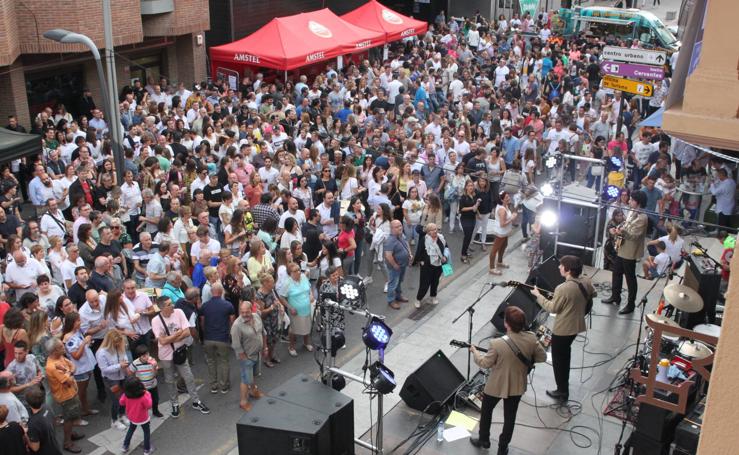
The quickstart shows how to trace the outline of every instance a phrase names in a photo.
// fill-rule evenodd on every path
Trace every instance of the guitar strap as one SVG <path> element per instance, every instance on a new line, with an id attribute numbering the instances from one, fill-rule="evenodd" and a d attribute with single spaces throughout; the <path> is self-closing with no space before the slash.
<path id="1" fill-rule="evenodd" d="M 527 371 L 530 372 L 534 367 L 534 363 L 529 359 L 528 359 L 508 336 L 506 335 L 502 337 L 503 340 L 509 347 L 514 353 L 519 360 L 527 367 Z"/>

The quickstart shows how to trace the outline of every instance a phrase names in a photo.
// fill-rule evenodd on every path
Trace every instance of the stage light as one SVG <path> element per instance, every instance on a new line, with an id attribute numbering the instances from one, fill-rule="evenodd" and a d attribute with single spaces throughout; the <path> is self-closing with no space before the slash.
<path id="1" fill-rule="evenodd" d="M 545 197 L 549 197 L 553 195 L 554 191 L 554 187 L 549 183 L 544 183 L 546 184 L 543 184 L 540 190 L 542 195 Z"/>
<path id="2" fill-rule="evenodd" d="M 342 348 L 346 343 L 345 335 L 343 330 L 337 327 L 332 330 L 330 338 L 331 346 L 331 356 L 335 357 L 338 350 Z M 326 340 L 323 335 L 321 338 L 323 346 L 325 347 Z"/>
<path id="3" fill-rule="evenodd" d="M 337 391 L 341 391 L 346 385 L 346 380 L 342 375 L 338 374 L 333 374 L 330 379 L 332 388 Z"/>
<path id="4" fill-rule="evenodd" d="M 384 395 L 392 392 L 397 385 L 394 377 L 394 373 L 380 362 L 378 361 L 369 367 L 372 386 L 377 392 Z"/>
<path id="5" fill-rule="evenodd" d="M 621 190 L 620 188 L 614 185 L 608 185 L 604 190 L 603 195 L 609 200 L 618 198 L 620 194 Z"/>
<path id="6" fill-rule="evenodd" d="M 376 350 L 383 350 L 388 344 L 393 331 L 383 321 L 376 317 L 372 317 L 367 326 L 364 330 L 362 336 L 363 342 L 369 349 Z"/>
<path id="7" fill-rule="evenodd" d="M 557 156 L 553 155 L 546 159 L 545 164 L 547 168 L 551 169 L 557 166 L 558 162 L 558 160 Z"/>
<path id="8" fill-rule="evenodd" d="M 550 210 L 546 210 L 541 213 L 540 220 L 541 225 L 547 228 L 552 228 L 557 224 L 558 218 L 557 214 Z"/>
<path id="9" fill-rule="evenodd" d="M 366 287 L 363 280 L 359 277 L 354 275 L 346 276 L 340 283 L 339 286 L 340 304 L 347 305 L 355 309 L 360 309 L 366 307 Z"/>
<path id="10" fill-rule="evenodd" d="M 617 169 L 621 169 L 623 165 L 623 161 L 618 157 L 615 156 L 610 158 L 610 161 L 612 165 L 613 166 Z"/>

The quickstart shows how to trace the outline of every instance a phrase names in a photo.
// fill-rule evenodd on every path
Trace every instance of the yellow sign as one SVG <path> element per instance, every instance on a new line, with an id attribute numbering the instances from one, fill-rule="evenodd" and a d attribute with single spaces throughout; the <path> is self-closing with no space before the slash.
<path id="1" fill-rule="evenodd" d="M 607 75 L 602 78 L 603 87 L 646 97 L 652 97 L 654 89 L 652 84 L 614 76 Z"/>

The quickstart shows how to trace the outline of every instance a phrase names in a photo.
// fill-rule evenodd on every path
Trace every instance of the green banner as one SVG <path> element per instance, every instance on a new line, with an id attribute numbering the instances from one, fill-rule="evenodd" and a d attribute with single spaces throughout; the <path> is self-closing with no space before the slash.
<path id="1" fill-rule="evenodd" d="M 523 17 L 528 12 L 532 18 L 535 18 L 539 3 L 539 0 L 519 0 L 520 9 L 521 17 Z"/>

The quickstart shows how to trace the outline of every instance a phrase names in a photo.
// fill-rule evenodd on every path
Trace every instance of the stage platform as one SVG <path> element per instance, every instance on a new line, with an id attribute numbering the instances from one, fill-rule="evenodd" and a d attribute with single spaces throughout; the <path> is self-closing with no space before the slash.
<path id="1" fill-rule="evenodd" d="M 608 388 L 627 360 L 633 355 L 639 326 L 639 312 L 620 317 L 617 307 L 601 304 L 597 298 L 594 303 L 592 328 L 573 344 L 570 384 L 570 399 L 581 403 L 572 416 L 551 406 L 554 402 L 545 395 L 545 390 L 555 388 L 551 364 L 539 364 L 533 375 L 533 387 L 529 387 L 519 408 L 516 428 L 511 445 L 510 454 L 596 454 L 600 445 L 602 453 L 612 453 L 621 431 L 620 420 L 610 417 L 600 418 L 608 402 L 601 391 Z M 505 260 L 510 266 L 502 276 L 491 276 L 487 269 L 487 253 L 476 253 L 474 260 L 483 255 L 463 276 L 456 277 L 439 292 L 440 304 L 435 307 L 426 305 L 392 328 L 394 333 L 385 356 L 385 365 L 394 371 L 397 387 L 394 392 L 384 397 L 384 453 L 388 453 L 430 417 L 409 408 L 400 400 L 399 394 L 405 379 L 436 352 L 441 349 L 462 374 L 466 375 L 467 352 L 448 345 L 452 339 L 466 340 L 468 327 L 467 314 L 454 325 L 451 321 L 466 309 L 492 282 L 525 281 L 528 269 L 519 231 L 510 240 Z M 362 385 L 350 381 L 342 392 L 352 397 L 355 405 L 355 436 L 370 442 L 369 428 L 376 422 L 376 402 L 370 403 Z M 473 317 L 475 342 L 494 335 L 495 330 L 490 321 L 497 308 L 512 288 L 496 287 L 477 306 Z M 437 443 L 435 431 L 430 440 L 415 454 L 456 454 L 479 453 L 466 438 L 450 443 Z M 610 294 L 610 272 L 586 266 L 584 273 L 591 277 L 602 298 Z M 340 367 L 344 370 L 361 376 L 365 357 L 362 353 Z M 654 312 L 665 284 L 663 279 L 648 298 L 646 312 Z M 496 441 L 502 425 L 502 403 L 493 414 L 492 440 Z M 700 238 L 715 258 L 720 257 L 720 244 L 714 239 Z M 638 301 L 653 282 L 638 278 Z M 459 410 L 477 419 L 480 414 L 466 407 Z M 595 368 L 577 369 L 597 363 L 602 364 Z M 357 446 L 357 454 L 371 453 Z M 404 454 L 407 445 L 392 453 Z M 686 248 L 695 239 L 686 237 Z M 581 432 L 585 437 L 565 430 Z M 622 302 L 626 300 L 625 287 Z M 545 426 L 559 429 L 541 429 Z M 471 434 L 477 435 L 477 427 Z M 623 442 L 630 432 L 628 428 Z"/>

